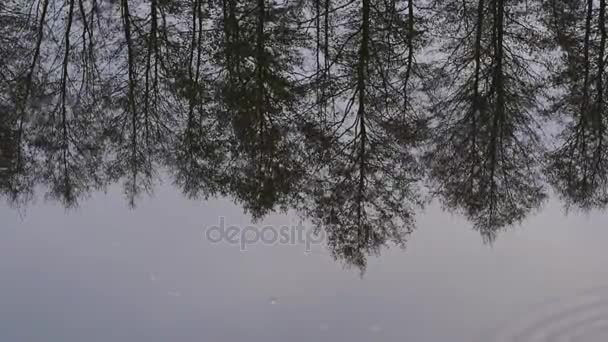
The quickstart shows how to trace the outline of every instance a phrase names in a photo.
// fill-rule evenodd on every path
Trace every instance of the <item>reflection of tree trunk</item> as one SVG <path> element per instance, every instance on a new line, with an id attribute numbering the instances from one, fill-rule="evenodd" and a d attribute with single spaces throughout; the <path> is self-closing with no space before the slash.
<path id="1" fill-rule="evenodd" d="M 366 125 L 365 118 L 366 86 L 365 82 L 366 74 L 366 70 L 368 65 L 369 47 L 369 35 L 370 7 L 369 0 L 362 0 L 362 31 L 361 44 L 359 54 L 359 59 L 357 67 L 357 90 L 359 98 L 358 101 L 358 108 L 357 119 L 359 122 L 360 151 L 359 152 L 359 181 L 357 213 L 357 217 L 359 232 L 360 243 L 365 243 L 367 240 L 367 232 L 362 225 L 363 205 L 365 193 L 366 151 Z"/>
<path id="2" fill-rule="evenodd" d="M 71 46 L 70 37 L 73 18 L 74 0 L 70 0 L 69 5 L 65 34 L 65 50 L 64 54 L 62 75 L 61 82 L 61 113 L 63 140 L 61 146 L 62 154 L 64 185 L 64 194 L 67 203 L 71 203 L 73 200 L 72 188 L 70 183 L 69 174 L 68 156 L 69 152 L 69 146 L 68 127 L 66 102 L 67 90 L 68 74 L 69 58 Z"/>
<path id="3" fill-rule="evenodd" d="M 600 41 L 597 59 L 598 70 L 597 75 L 597 92 L 595 116 L 596 118 L 596 128 L 601 131 L 602 122 L 601 117 L 603 113 L 604 97 L 604 88 L 603 79 L 605 71 L 605 60 L 606 30 L 605 16 L 606 6 L 606 0 L 600 0 L 599 5 L 599 15 L 598 22 L 600 34 Z"/>
<path id="4" fill-rule="evenodd" d="M 321 42 L 320 33 L 321 35 L 320 18 L 321 14 L 320 5 L 320 0 L 314 0 L 315 8 L 315 41 L 316 49 L 315 47 L 316 69 L 316 73 L 318 78 L 321 69 L 320 62 Z M 319 91 L 317 88 L 317 100 L 320 104 Z"/>
<path id="5" fill-rule="evenodd" d="M 408 54 L 407 56 L 406 69 L 404 83 L 404 98 L 403 111 L 405 112 L 409 106 L 408 91 L 407 87 L 408 87 L 413 64 L 414 54 L 414 42 L 413 42 L 415 34 L 414 31 L 414 9 L 413 0 L 408 0 L 408 29 L 407 40 L 408 38 L 407 47 Z"/>
<path id="6" fill-rule="evenodd" d="M 17 167 L 21 169 L 22 159 L 22 151 L 21 147 L 23 136 L 23 132 L 25 120 L 25 112 L 32 89 L 33 77 L 38 65 L 42 43 L 44 36 L 44 30 L 46 23 L 46 18 L 49 4 L 49 0 L 44 0 L 40 20 L 38 24 L 37 38 L 34 52 L 31 64 L 26 77 L 25 84 L 25 91 L 17 106 L 17 111 L 19 114 L 19 126 L 17 136 L 18 152 L 18 163 Z"/>
<path id="7" fill-rule="evenodd" d="M 600 11 L 598 21 L 600 32 L 600 42 L 599 51 L 597 55 L 597 104 L 596 102 L 597 108 L 596 113 L 600 114 L 602 111 L 602 107 L 604 103 L 604 63 L 605 59 L 604 52 L 606 48 L 606 0 L 600 0 Z"/>
<path id="8" fill-rule="evenodd" d="M 581 112 L 579 124 L 581 143 L 583 152 L 583 156 L 587 156 L 587 125 L 591 109 L 589 103 L 590 94 L 589 93 L 590 63 L 590 48 L 591 24 L 593 13 L 593 0 L 587 0 L 587 10 L 585 26 L 585 30 L 583 59 L 584 67 L 583 90 L 581 105 Z M 587 189 L 588 169 L 586 164 L 584 164 L 582 184 L 583 188 Z M 577 140 L 580 138 L 577 134 Z"/>
<path id="9" fill-rule="evenodd" d="M 499 139 L 502 134 L 501 130 L 505 119 L 505 94 L 503 74 L 504 50 L 504 44 L 503 40 L 504 30 L 504 0 L 495 0 L 492 7 L 494 14 L 493 41 L 494 43 L 494 66 L 492 82 L 492 87 L 496 101 L 494 111 L 491 142 L 489 146 L 490 152 L 490 212 L 493 212 L 495 203 L 496 179 L 496 170 Z"/>
<path id="10" fill-rule="evenodd" d="M 331 78 L 330 63 L 331 58 L 329 48 L 330 44 L 329 40 L 330 22 L 330 18 L 331 0 L 325 0 L 325 5 L 324 28 L 324 61 L 325 65 L 324 70 L 322 90 L 322 97 L 324 101 L 324 105 L 326 105 L 328 96 L 327 93 L 327 84 Z M 324 127 L 327 119 L 325 109 L 324 111 L 323 121 Z"/>
<path id="11" fill-rule="evenodd" d="M 480 78 L 481 58 L 481 49 L 482 33 L 484 17 L 484 0 L 479 0 L 478 2 L 476 31 L 474 53 L 475 72 L 474 73 L 474 92 L 475 102 L 479 101 L 479 82 Z"/>
<path id="12" fill-rule="evenodd" d="M 228 0 L 229 6 L 229 31 L 230 35 L 229 44 L 230 53 L 232 58 L 231 63 L 232 71 L 236 73 L 237 76 L 236 81 L 238 81 L 237 86 L 240 86 L 241 80 L 241 72 L 240 68 L 241 62 L 240 56 L 241 42 L 239 22 L 237 16 L 237 7 L 235 1 L 237 0 Z"/>
<path id="13" fill-rule="evenodd" d="M 127 112 L 131 112 L 131 158 L 131 181 L 132 193 L 136 194 L 137 178 L 137 113 L 135 101 L 135 88 L 136 84 L 135 65 L 133 46 L 131 36 L 131 16 L 130 16 L 128 0 L 122 0 L 122 13 L 123 27 L 127 51 L 128 75 L 128 85 Z M 131 203 L 132 206 L 135 203 Z"/>
<path id="14" fill-rule="evenodd" d="M 582 110 L 583 114 L 581 117 L 581 119 L 585 120 L 585 116 L 588 109 L 589 85 L 590 62 L 589 55 L 590 43 L 591 27 L 591 23 L 593 12 L 593 0 L 587 0 L 587 11 L 585 25 L 585 31 L 583 53 L 583 65 L 584 69 L 583 86 L 583 95 Z"/>
<path id="15" fill-rule="evenodd" d="M 602 158 L 605 128 L 603 119 L 604 111 L 604 88 L 603 79 L 605 71 L 605 55 L 606 35 L 607 37 L 605 18 L 606 4 L 606 0 L 600 0 L 599 5 L 599 21 L 600 41 L 599 50 L 597 58 L 598 69 L 597 78 L 597 92 L 596 107 L 594 111 L 594 120 L 598 142 L 596 152 L 596 160 L 594 170 L 594 176 L 599 168 Z"/>
<path id="16" fill-rule="evenodd" d="M 478 1 L 476 30 L 474 52 L 474 63 L 475 65 L 473 91 L 473 107 L 470 114 L 471 120 L 471 148 L 470 152 L 472 161 L 476 160 L 477 148 L 477 116 L 485 114 L 481 112 L 485 110 L 484 100 L 482 101 L 479 88 L 481 68 L 481 57 L 484 16 L 484 0 L 480 0 Z M 474 187 L 475 173 L 475 167 L 480 167 L 474 163 L 471 163 L 470 186 L 470 191 L 475 191 Z"/>
<path id="17" fill-rule="evenodd" d="M 187 90 L 188 114 L 186 128 L 186 137 L 188 148 L 188 156 L 192 157 L 194 153 L 193 148 L 194 139 L 193 137 L 195 128 L 194 109 L 197 103 L 200 85 L 199 83 L 202 52 L 202 40 L 203 30 L 202 4 L 202 0 L 193 0 L 192 15 L 192 33 L 190 47 L 190 53 L 188 67 L 189 82 Z"/>
<path id="18" fill-rule="evenodd" d="M 97 76 L 95 68 L 95 58 L 96 52 L 94 43 L 95 33 L 94 35 L 95 19 L 95 15 L 98 9 L 96 0 L 91 0 L 91 8 L 87 17 L 87 12 L 85 6 L 87 2 L 86 0 L 78 0 L 78 9 L 82 25 L 81 43 L 82 45 L 82 59 L 83 63 L 82 78 L 83 86 L 88 88 L 94 86 L 91 82 L 93 78 Z"/>
<path id="19" fill-rule="evenodd" d="M 267 150 L 265 135 L 265 115 L 264 111 L 265 103 L 264 75 L 265 63 L 265 57 L 264 53 L 265 43 L 264 39 L 265 13 L 265 0 L 258 0 L 257 38 L 256 47 L 256 103 L 255 103 L 258 125 L 260 142 L 258 150 L 259 155 L 259 159 L 257 167 L 259 172 L 262 172 L 263 168 L 262 163 L 264 159 L 264 155 L 270 156 L 271 151 Z M 259 175 L 263 177 L 262 173 Z"/>
<path id="20" fill-rule="evenodd" d="M 148 36 L 146 61 L 144 83 L 144 111 L 143 111 L 145 123 L 144 128 L 144 140 L 145 146 L 148 151 L 147 160 L 151 159 L 150 152 L 150 148 L 152 144 L 150 140 L 150 134 L 149 130 L 150 124 L 150 110 L 156 111 L 156 102 L 158 94 L 157 84 L 158 76 L 158 30 L 157 7 L 157 0 L 151 0 L 150 7 L 150 31 Z M 150 108 L 150 102 L 152 98 L 154 108 Z M 154 65 L 152 65 L 152 56 L 154 56 Z M 150 79 L 152 76 L 152 82 Z"/>

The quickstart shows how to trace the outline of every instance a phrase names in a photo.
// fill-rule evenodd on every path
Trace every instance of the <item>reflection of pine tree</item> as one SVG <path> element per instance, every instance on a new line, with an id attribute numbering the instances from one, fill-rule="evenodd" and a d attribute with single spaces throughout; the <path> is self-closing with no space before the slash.
<path id="1" fill-rule="evenodd" d="M 216 35 L 208 32 L 207 26 L 212 18 L 219 15 L 213 7 L 209 6 L 209 2 L 202 0 L 193 0 L 188 7 L 187 0 L 183 7 L 186 14 L 184 27 L 188 27 L 187 33 L 182 35 L 178 46 L 178 64 L 175 68 L 175 90 L 183 103 L 182 107 L 175 113 L 178 119 L 178 128 L 174 145 L 170 147 L 170 152 L 167 156 L 171 171 L 175 174 L 176 182 L 188 196 L 196 198 L 201 196 L 205 197 L 219 192 L 225 194 L 225 184 L 220 170 L 227 150 L 226 128 L 220 120 L 221 116 L 212 114 L 219 109 L 212 99 L 215 89 L 211 72 L 212 66 L 208 56 L 213 55 L 213 48 L 210 43 Z"/>
<path id="2" fill-rule="evenodd" d="M 25 57 L 34 45 L 35 28 L 30 25 L 27 15 L 9 2 L 1 2 L 0 7 L 0 146 L 0 194 L 6 195 L 10 203 L 21 203 L 29 198 L 33 187 L 33 180 L 28 171 L 33 167 L 33 161 L 31 157 L 24 149 L 25 144 L 23 133 L 26 113 L 25 109 L 26 99 L 35 87 L 37 81 L 32 74 L 28 72 L 29 62 Z"/>
<path id="3" fill-rule="evenodd" d="M 539 100 L 539 76 L 534 70 L 536 32 L 522 1 L 486 0 L 466 1 L 442 0 L 440 10 L 434 21 L 446 36 L 452 37 L 444 46 L 444 63 L 438 70 L 437 95 L 439 99 L 433 109 L 435 117 L 435 131 L 432 149 L 428 156 L 430 171 L 438 194 L 448 208 L 462 211 L 475 222 L 476 227 L 487 237 L 491 238 L 497 229 L 521 220 L 532 210 L 540 205 L 544 195 L 540 176 L 537 169 L 540 149 L 533 115 Z"/>
<path id="4" fill-rule="evenodd" d="M 414 6 L 412 1 L 375 2 L 369 0 L 331 3 L 332 8 L 341 8 L 341 14 L 334 19 L 335 36 L 324 57 L 327 61 L 320 77 L 325 79 L 316 108 L 321 110 L 304 125 L 312 149 L 325 152 L 320 165 L 311 176 L 313 180 L 309 190 L 311 198 L 306 211 L 327 232 L 330 248 L 336 257 L 361 267 L 365 267 L 365 255 L 377 250 L 389 240 L 402 245 L 406 236 L 414 227 L 414 208 L 419 205 L 416 182 L 421 178 L 421 170 L 412 151 L 423 134 L 423 121 L 414 95 L 419 89 L 421 67 L 414 59 L 419 40 L 414 29 Z"/>
<path id="5" fill-rule="evenodd" d="M 564 51 L 564 61 L 562 71 L 556 75 L 555 82 L 564 95 L 555 102 L 553 110 L 571 119 L 561 133 L 563 144 L 556 150 L 549 154 L 549 162 L 547 170 L 549 180 L 567 204 L 586 209 L 605 207 L 608 203 L 608 155 L 606 151 L 606 143 L 608 136 L 605 97 L 606 61 L 606 5 L 605 0 L 597 1 L 572 0 L 564 2 L 549 1 L 547 6 L 552 30 L 558 43 Z"/>
<path id="6" fill-rule="evenodd" d="M 219 81 L 219 120 L 229 129 L 224 132 L 230 135 L 227 163 L 225 167 L 229 190 L 254 216 L 259 217 L 279 205 L 285 205 L 291 194 L 297 191 L 295 187 L 304 167 L 294 123 L 297 119 L 298 106 L 301 101 L 302 91 L 294 74 L 300 67 L 302 59 L 298 51 L 302 38 L 293 23 L 299 9 L 287 3 L 281 5 L 265 0 L 246 2 L 231 0 L 223 0 L 221 19 L 215 22 L 219 36 L 216 43 L 221 49 L 214 59 L 221 70 Z"/>

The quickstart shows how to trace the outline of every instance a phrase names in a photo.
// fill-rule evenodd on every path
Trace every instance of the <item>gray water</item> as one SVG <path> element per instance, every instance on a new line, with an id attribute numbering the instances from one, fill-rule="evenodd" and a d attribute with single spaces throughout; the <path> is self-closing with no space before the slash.
<path id="1" fill-rule="evenodd" d="M 409 237 L 406 249 L 392 248 L 370 259 L 365 275 L 344 267 L 332 258 L 322 245 L 315 245 L 308 254 L 302 245 L 252 245 L 245 251 L 226 243 L 213 244 L 205 239 L 205 228 L 217 223 L 221 215 L 231 224 L 249 225 L 251 219 L 236 205 L 224 200 L 188 201 L 173 187 L 163 185 L 152 197 L 141 200 L 136 211 L 128 209 L 118 188 L 84 201 L 78 210 L 67 211 L 60 206 L 42 201 L 23 210 L 0 208 L 0 342 L 26 341 L 99 342 L 206 341 L 459 341 L 606 341 L 608 337 L 608 252 L 608 214 L 597 213 L 565 215 L 558 201 L 549 201 L 541 212 L 502 234 L 491 246 L 483 244 L 479 234 L 462 218 L 445 213 L 433 205 L 418 217 L 418 229 Z M 267 217 L 263 224 L 291 224 L 298 220 L 285 214 Z"/>

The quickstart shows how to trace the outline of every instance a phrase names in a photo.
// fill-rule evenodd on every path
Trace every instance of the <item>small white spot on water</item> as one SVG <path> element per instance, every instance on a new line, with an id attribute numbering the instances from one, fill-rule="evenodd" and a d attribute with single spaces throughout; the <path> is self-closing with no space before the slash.
<path id="1" fill-rule="evenodd" d="M 274 297 L 270 297 L 272 298 L 269 298 L 268 302 L 270 303 L 268 304 L 274 305 L 278 304 L 278 299 Z"/>

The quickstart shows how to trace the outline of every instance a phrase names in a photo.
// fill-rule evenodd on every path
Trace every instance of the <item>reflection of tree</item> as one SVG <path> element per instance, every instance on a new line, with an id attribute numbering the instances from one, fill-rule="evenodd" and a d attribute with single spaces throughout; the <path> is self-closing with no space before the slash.
<path id="1" fill-rule="evenodd" d="M 606 150 L 606 142 L 608 138 L 605 97 L 606 63 L 606 28 L 605 19 L 606 5 L 604 0 L 598 2 L 589 0 L 573 0 L 562 3 L 553 1 L 549 2 L 551 27 L 557 42 L 565 52 L 564 57 L 563 69 L 555 78 L 556 85 L 564 90 L 564 95 L 555 102 L 553 110 L 566 116 L 570 121 L 561 133 L 563 144 L 550 154 L 547 172 L 551 183 L 567 204 L 586 209 L 598 207 L 603 208 L 608 204 L 608 154 Z"/>
<path id="2" fill-rule="evenodd" d="M 75 0 L 66 0 L 58 7 L 49 7 L 49 15 L 63 17 L 63 24 L 53 22 L 53 26 L 40 31 L 55 38 L 44 47 L 53 54 L 43 54 L 38 66 L 33 64 L 32 69 L 39 67 L 38 73 L 44 75 L 44 89 L 41 93 L 45 103 L 39 108 L 39 115 L 30 128 L 34 148 L 41 153 L 40 176 L 50 189 L 49 196 L 59 200 L 68 206 L 75 205 L 79 197 L 102 185 L 101 165 L 103 153 L 100 122 L 97 117 L 99 108 L 88 100 L 92 98 L 83 94 L 97 92 L 99 88 L 92 69 L 96 68 L 93 34 L 93 23 L 89 14 L 93 9 L 83 7 L 83 3 Z"/>
<path id="3" fill-rule="evenodd" d="M 24 132 L 26 119 L 26 104 L 32 93 L 36 93 L 38 81 L 30 70 L 30 63 L 36 65 L 41 42 L 40 33 L 36 31 L 35 26 L 30 24 L 26 13 L 3 2 L 0 6 L 0 132 L 2 138 L 2 153 L 4 157 L 0 185 L 0 192 L 7 197 L 10 203 L 25 203 L 30 197 L 34 182 L 30 172 L 34 165 L 31 153 L 25 149 L 26 145 Z M 25 56 L 34 55 L 31 62 Z"/>
<path id="4" fill-rule="evenodd" d="M 413 152 L 424 132 L 422 119 L 411 94 L 418 90 L 420 67 L 414 60 L 415 46 L 413 1 L 372 4 L 370 0 L 350 2 L 344 10 L 347 14 L 335 19 L 334 25 L 342 28 L 342 32 L 337 33 L 333 45 L 326 50 L 329 56 L 324 56 L 329 67 L 319 76 L 329 78 L 327 90 L 323 86 L 322 97 L 314 97 L 319 101 L 314 108 L 321 108 L 305 126 L 309 142 L 318 151 L 323 150 L 322 163 L 310 176 L 312 181 L 309 188 L 310 201 L 306 203 L 306 213 L 326 231 L 330 248 L 336 257 L 360 267 L 365 267 L 365 255 L 376 252 L 389 241 L 402 245 L 406 236 L 414 227 L 414 209 L 420 205 L 417 192 L 417 181 L 421 179 L 421 171 Z"/>
<path id="5" fill-rule="evenodd" d="M 223 0 L 221 20 L 216 21 L 222 45 L 221 53 L 216 56 L 216 62 L 222 71 L 219 83 L 219 113 L 221 120 L 231 129 L 224 132 L 230 136 L 226 169 L 229 192 L 257 218 L 278 206 L 285 206 L 298 181 L 303 168 L 299 150 L 298 135 L 294 125 L 302 93 L 294 74 L 301 64 L 301 57 L 297 49 L 302 43 L 302 35 L 294 28 L 293 19 L 299 9 L 290 4 L 274 5 L 265 0 L 245 2 L 230 0 Z"/>
<path id="6" fill-rule="evenodd" d="M 540 205 L 544 196 L 540 175 L 537 170 L 540 145 L 535 131 L 533 112 L 539 101 L 538 78 L 531 64 L 532 57 L 524 49 L 534 49 L 534 34 L 533 23 L 527 25 L 518 9 L 519 1 L 488 0 L 466 1 L 445 0 L 439 2 L 444 6 L 437 16 L 438 26 L 444 28 L 446 33 L 455 38 L 446 44 L 444 65 L 440 67 L 437 86 L 440 99 L 433 109 L 436 123 L 434 144 L 428 158 L 431 175 L 438 194 L 448 208 L 462 211 L 472 220 L 485 237 L 491 238 L 497 229 L 521 220 L 532 210 Z"/>
<path id="7" fill-rule="evenodd" d="M 176 27 L 168 25 L 166 16 L 180 10 L 172 7 L 173 1 L 150 0 L 142 11 L 141 2 L 122 0 L 120 6 L 120 25 L 117 29 L 122 35 L 115 38 L 121 42 L 121 58 L 115 67 L 113 85 L 113 114 L 107 127 L 107 134 L 111 135 L 112 151 L 109 165 L 111 177 L 124 180 L 125 192 L 131 205 L 135 204 L 135 199 L 141 192 L 150 190 L 155 176 L 155 170 L 161 165 L 161 161 L 172 142 L 176 117 L 175 113 L 179 110 L 174 90 L 174 70 L 182 62 L 177 55 L 177 42 L 171 39 L 177 35 Z"/>
<path id="8" fill-rule="evenodd" d="M 223 172 L 217 172 L 223 167 L 222 163 L 225 159 L 227 144 L 221 115 L 211 115 L 219 109 L 212 103 L 212 97 L 216 88 L 211 86 L 213 80 L 208 73 L 209 65 L 206 57 L 213 53 L 208 43 L 214 36 L 204 31 L 210 9 L 206 7 L 208 3 L 202 0 L 194 0 L 189 10 L 188 23 L 188 34 L 178 46 L 178 65 L 175 71 L 176 78 L 175 87 L 184 104 L 182 109 L 177 111 L 177 116 L 182 115 L 176 135 L 176 144 L 170 147 L 170 153 L 168 157 L 176 182 L 188 196 L 193 197 L 206 196 L 220 192 L 226 194 L 222 190 L 225 186 Z"/>

